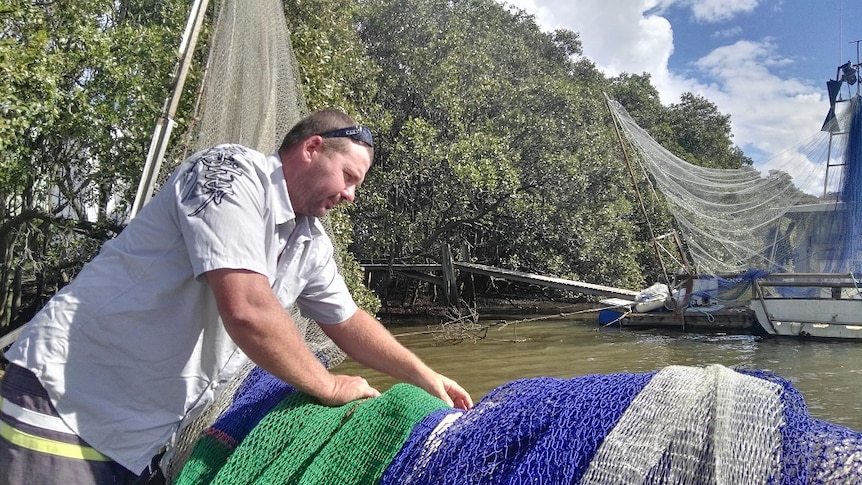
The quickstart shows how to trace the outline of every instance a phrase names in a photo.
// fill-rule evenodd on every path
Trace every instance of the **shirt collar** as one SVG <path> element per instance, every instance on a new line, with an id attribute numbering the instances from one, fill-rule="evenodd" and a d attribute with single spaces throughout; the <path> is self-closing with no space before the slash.
<path id="1" fill-rule="evenodd" d="M 312 234 L 320 235 L 327 233 L 318 217 L 304 216 L 297 216 L 290 201 L 284 176 L 283 167 L 278 153 L 271 156 L 273 168 L 270 174 L 270 180 L 274 188 L 273 206 L 273 210 L 275 214 L 275 222 L 280 225 L 292 221 L 297 222 L 298 218 L 307 219 L 308 227 Z"/>
<path id="2" fill-rule="evenodd" d="M 270 175 L 270 179 L 274 188 L 273 207 L 275 218 L 277 224 L 282 224 L 297 218 L 290 201 L 283 170 L 282 164 L 277 153 L 269 157 L 273 161 L 272 165 L 273 167 Z"/>

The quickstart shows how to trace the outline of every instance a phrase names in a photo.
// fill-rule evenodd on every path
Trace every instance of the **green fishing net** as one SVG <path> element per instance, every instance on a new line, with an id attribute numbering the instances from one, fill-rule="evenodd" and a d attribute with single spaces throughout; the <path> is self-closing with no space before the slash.
<path id="1" fill-rule="evenodd" d="M 377 483 L 385 470 L 402 447 L 416 424 L 429 414 L 448 407 L 443 401 L 412 385 L 398 383 L 377 398 L 351 402 L 339 407 L 322 406 L 315 399 L 298 392 L 291 393 L 260 421 L 234 450 L 226 444 L 225 437 L 210 433 L 201 437 L 175 483 L 185 485 L 208 483 L 234 485 L 243 483 L 348 484 Z"/>

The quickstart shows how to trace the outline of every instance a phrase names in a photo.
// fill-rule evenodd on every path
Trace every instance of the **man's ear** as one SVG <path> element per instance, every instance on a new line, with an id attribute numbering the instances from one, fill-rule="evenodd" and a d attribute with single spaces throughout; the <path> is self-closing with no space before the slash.
<path id="1" fill-rule="evenodd" d="M 312 161 L 313 156 L 315 152 L 323 151 L 323 138 L 318 135 L 313 135 L 307 139 L 303 142 L 302 149 L 302 157 L 304 162 L 309 163 Z"/>

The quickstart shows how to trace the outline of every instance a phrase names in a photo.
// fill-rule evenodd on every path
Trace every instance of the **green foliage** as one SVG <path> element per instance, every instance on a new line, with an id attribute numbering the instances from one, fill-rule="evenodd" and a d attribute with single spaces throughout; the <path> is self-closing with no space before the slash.
<path id="1" fill-rule="evenodd" d="M 369 290 L 364 281 L 364 272 L 354 257 L 347 248 L 353 241 L 352 224 L 349 217 L 344 209 L 340 207 L 330 211 L 328 217 L 329 229 L 336 251 L 336 259 L 340 262 L 342 274 L 347 285 L 350 290 L 357 305 L 373 315 L 380 309 L 380 300 Z"/>
<path id="2" fill-rule="evenodd" d="M 575 32 L 542 33 L 532 17 L 489 0 L 456 1 L 401 0 L 363 2 L 359 31 L 371 57 L 380 66 L 379 93 L 374 102 L 382 106 L 392 121 L 390 130 L 381 134 L 385 147 L 378 151 L 377 164 L 357 203 L 355 252 L 362 258 L 437 258 L 443 242 L 459 248 L 464 242 L 473 248 L 475 258 L 485 263 L 624 285 L 639 285 L 642 271 L 633 257 L 641 248 L 633 238 L 630 205 L 624 198 L 626 188 L 619 183 L 624 174 L 601 94 L 603 78 L 590 62 L 580 59 L 580 43 Z"/>
<path id="3" fill-rule="evenodd" d="M 357 116 L 363 121 L 368 111 L 375 112 L 374 108 L 367 101 L 374 94 L 375 86 L 373 80 L 375 66 L 366 58 L 364 46 L 357 36 L 355 26 L 358 9 L 355 5 L 327 0 L 290 0 L 284 2 L 286 19 L 291 36 L 291 42 L 298 62 L 302 85 L 309 109 L 313 111 L 326 108 L 336 108 Z"/>
<path id="4" fill-rule="evenodd" d="M 667 108 L 662 105 L 657 89 L 651 83 L 651 76 L 647 73 L 636 75 L 624 73 L 611 79 L 607 92 L 611 98 L 623 105 L 639 126 L 651 133 L 653 137 L 660 141 L 660 137 L 666 136 L 670 128 L 666 122 L 666 116 Z"/>
<path id="5" fill-rule="evenodd" d="M 638 123 L 678 156 L 705 166 L 734 168 L 752 163 L 731 141 L 730 120 L 707 100 L 687 92 L 676 105 L 663 106 L 648 74 L 606 77 L 583 55 L 577 32 L 542 32 L 531 15 L 491 0 L 364 0 L 351 4 L 329 0 L 290 0 L 283 3 L 309 109 L 341 108 L 374 130 L 376 142 L 375 163 L 352 208 L 332 212 L 329 222 L 349 286 L 362 307 L 375 312 L 380 302 L 363 286 L 363 275 L 348 247 L 360 259 L 438 259 L 442 245 L 471 248 L 474 261 L 638 289 L 658 277 L 658 264 L 648 236 L 670 231 L 672 220 L 660 201 L 648 201 L 641 210 L 628 167 L 604 100 L 603 91 L 623 103 Z M 37 302 L 68 280 L 105 240 L 121 229 L 118 218 L 132 201 L 152 131 L 168 91 L 189 4 L 180 0 L 57 0 L 50 2 L 7 0 L 0 9 L 0 298 L 0 327 L 28 311 L 20 306 L 22 291 Z M 176 120 L 175 135 L 186 131 L 195 98 L 208 33 L 205 27 Z"/>
<path id="6" fill-rule="evenodd" d="M 374 127 L 379 125 L 379 117 L 374 115 L 377 111 L 363 100 L 375 89 L 371 79 L 375 65 L 369 62 L 364 54 L 364 47 L 359 40 L 354 27 L 357 8 L 325 0 L 285 1 L 285 15 L 291 35 L 291 41 L 298 64 L 307 105 L 311 111 L 327 108 L 338 108 L 352 115 L 360 121 Z M 380 302 L 364 283 L 364 273 L 348 249 L 353 240 L 351 219 L 346 211 L 340 209 L 331 212 L 329 216 L 330 229 L 346 282 L 358 305 L 373 314 L 380 308 Z"/>
<path id="7" fill-rule="evenodd" d="M 713 168 L 739 168 L 744 165 L 752 165 L 753 161 L 743 155 L 740 149 L 732 144 L 730 116 L 721 114 L 715 104 L 700 96 L 684 92 L 679 103 L 670 105 L 668 112 L 670 123 L 673 129 L 676 150 L 669 148 L 682 158 L 698 165 Z"/>
<path id="8" fill-rule="evenodd" d="M 37 303 L 65 282 L 83 262 L 89 259 L 101 242 L 120 229 L 116 209 L 124 206 L 136 186 L 150 137 L 176 63 L 176 48 L 189 11 L 180 0 L 83 0 L 36 3 L 23 0 L 6 1 L 0 12 L 3 27 L 0 41 L 0 177 L 0 296 L 3 307 L 0 326 L 6 325 L 26 310 L 18 307 L 23 292 L 31 292 L 30 298 Z"/>

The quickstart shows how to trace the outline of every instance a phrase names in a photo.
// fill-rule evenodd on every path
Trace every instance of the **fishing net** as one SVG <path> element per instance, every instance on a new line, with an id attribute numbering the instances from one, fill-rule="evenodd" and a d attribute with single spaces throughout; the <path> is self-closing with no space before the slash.
<path id="1" fill-rule="evenodd" d="M 810 417 L 800 394 L 784 379 L 762 371 L 736 371 L 715 364 L 704 368 L 673 366 L 651 373 L 592 375 L 566 379 L 544 377 L 512 381 L 493 390 L 470 411 L 455 411 L 412 385 L 398 384 L 379 397 L 332 408 L 319 405 L 259 370 L 252 371 L 234 395 L 232 404 L 202 436 L 175 483 L 298 483 L 381 484 L 651 483 L 859 483 L 862 478 L 862 433 Z"/>
<path id="2" fill-rule="evenodd" d="M 287 131 L 308 112 L 301 86 L 300 76 L 286 24 L 282 2 L 275 0 L 259 0 L 241 3 L 236 0 L 218 1 L 216 22 L 210 42 L 204 82 L 201 92 L 198 123 L 194 130 L 193 152 L 222 143 L 238 143 L 266 153 L 274 153 Z"/>
<path id="3" fill-rule="evenodd" d="M 279 402 L 249 402 L 247 396 L 262 386 L 264 391 L 277 387 L 256 378 L 253 384 L 242 388 L 234 403 L 216 423 L 204 433 L 176 482 L 180 484 L 215 483 L 231 484 L 242 483 L 375 483 L 416 426 L 428 413 L 447 408 L 444 402 L 411 385 L 397 384 L 377 398 L 349 403 L 339 407 L 325 407 L 303 393 L 292 392 Z M 262 416 L 259 411 L 271 411 Z M 279 390 L 268 397 L 278 395 Z"/>
<path id="4" fill-rule="evenodd" d="M 859 241 L 862 234 L 862 217 L 859 201 L 862 190 L 862 105 L 857 95 L 836 103 L 833 117 L 811 138 L 762 164 L 766 173 L 748 165 L 738 169 L 713 169 L 690 164 L 666 150 L 635 122 L 620 104 L 608 99 L 611 110 L 632 150 L 627 150 L 637 159 L 647 179 L 653 181 L 653 195 L 667 203 L 698 274 L 739 274 L 751 270 L 804 273 L 845 273 L 862 271 L 862 249 Z"/>

